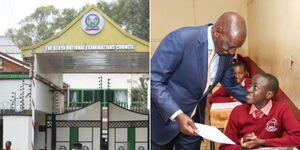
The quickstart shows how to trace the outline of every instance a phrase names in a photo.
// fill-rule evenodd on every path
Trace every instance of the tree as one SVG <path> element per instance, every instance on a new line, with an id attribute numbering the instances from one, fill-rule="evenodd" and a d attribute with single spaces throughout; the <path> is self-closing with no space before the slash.
<path id="1" fill-rule="evenodd" d="M 149 78 L 147 77 L 141 77 L 139 78 L 140 86 L 136 88 L 132 88 L 131 91 L 131 95 L 133 102 L 134 102 L 138 103 L 136 105 L 137 107 L 146 109 L 147 107 L 147 102 L 148 88 L 148 84 Z"/>
<path id="2" fill-rule="evenodd" d="M 35 12 L 28 16 L 24 19 L 20 21 L 21 28 L 17 29 L 13 29 L 11 28 L 7 30 L 6 35 L 9 37 L 20 47 L 30 46 L 37 43 L 45 40 L 49 38 L 63 29 L 83 11 L 89 6 L 87 5 L 83 6 L 79 11 L 72 9 L 67 8 L 60 10 L 55 8 L 55 7 L 51 5 L 49 6 L 43 6 L 36 9 Z M 149 41 L 149 0 L 122 0 L 114 1 L 110 3 L 101 0 L 97 3 L 97 7 L 101 9 L 110 17 L 124 29 L 128 32 L 134 35 L 147 41 Z"/>
<path id="3" fill-rule="evenodd" d="M 19 47 L 29 46 L 45 40 L 62 30 L 62 29 L 74 19 L 78 16 L 78 12 L 74 9 L 70 9 L 68 8 L 60 10 L 56 9 L 54 6 L 50 5 L 51 6 L 46 6 L 38 7 L 31 15 L 20 21 L 21 28 L 19 29 L 13 29 L 11 28 L 7 30 L 6 35 L 7 36 L 11 38 Z"/>
<path id="4" fill-rule="evenodd" d="M 138 37 L 147 41 L 149 41 L 149 1 L 147 0 L 119 0 L 108 3 L 102 0 L 101 0 L 97 3 L 97 7 L 101 9 L 102 10 L 117 23 L 124 29 L 128 32 Z"/>

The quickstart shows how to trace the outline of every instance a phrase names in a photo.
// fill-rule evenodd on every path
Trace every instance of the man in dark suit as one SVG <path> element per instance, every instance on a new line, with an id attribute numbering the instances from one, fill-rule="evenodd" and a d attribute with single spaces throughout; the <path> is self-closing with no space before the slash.
<path id="1" fill-rule="evenodd" d="M 151 61 L 151 150 L 173 150 L 174 145 L 176 150 L 199 150 L 201 137 L 197 136 L 194 122 L 204 123 L 204 117 L 206 101 L 206 96 L 219 81 L 227 92 L 241 102 L 245 102 L 246 91 L 241 85 L 237 83 L 232 68 L 232 55 L 234 55 L 237 48 L 241 47 L 246 38 L 246 27 L 244 19 L 236 13 L 232 12 L 227 12 L 220 17 L 214 25 L 210 24 L 197 27 L 185 27 L 172 32 L 163 39 L 156 51 Z"/>

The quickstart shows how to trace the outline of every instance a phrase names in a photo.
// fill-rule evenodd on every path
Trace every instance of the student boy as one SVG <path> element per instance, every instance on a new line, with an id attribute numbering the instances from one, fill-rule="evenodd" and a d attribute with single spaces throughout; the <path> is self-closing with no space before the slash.
<path id="1" fill-rule="evenodd" d="M 229 145 L 225 144 L 221 145 L 220 150 L 231 150 L 247 148 L 268 147 L 300 147 L 300 125 L 297 121 L 288 107 L 288 106 L 280 102 L 271 101 L 276 93 L 279 87 L 278 80 L 273 75 L 265 73 L 260 74 L 256 75 L 251 79 L 251 84 L 247 90 L 247 94 L 246 99 L 247 104 L 240 105 L 234 108 L 230 116 L 227 127 L 224 133 L 238 145 Z M 287 136 L 283 136 L 283 131 L 287 132 Z"/>

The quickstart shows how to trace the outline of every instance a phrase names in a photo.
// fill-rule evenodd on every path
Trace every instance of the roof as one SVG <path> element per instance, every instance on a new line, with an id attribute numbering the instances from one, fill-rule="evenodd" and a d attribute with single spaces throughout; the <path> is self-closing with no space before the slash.
<path id="1" fill-rule="evenodd" d="M 0 57 L 1 57 L 14 63 L 18 65 L 27 68 L 25 69 L 30 69 L 30 65 L 27 63 L 23 61 L 17 59 L 5 53 L 1 52 L 0 53 Z"/>
<path id="2" fill-rule="evenodd" d="M 22 53 L 24 57 L 32 57 L 33 53 L 45 53 L 43 49 L 47 44 L 61 45 L 70 44 L 95 44 L 100 42 L 104 44 L 111 44 L 116 42 L 113 40 L 108 40 L 103 37 L 105 34 L 106 38 L 111 34 L 106 32 L 118 31 L 117 32 L 119 33 L 113 33 L 113 35 L 118 34 L 119 39 L 120 38 L 126 38 L 131 41 L 134 42 L 137 46 L 138 52 L 149 52 L 149 43 L 135 36 L 130 34 L 125 31 L 109 17 L 98 8 L 94 5 L 93 5 L 89 7 L 84 11 L 70 23 L 61 31 L 55 35 L 43 41 L 31 46 L 26 47 L 22 47 Z M 95 11 L 100 14 L 101 14 L 104 19 L 107 23 L 105 27 L 101 33 L 102 34 L 92 35 L 88 35 L 81 31 L 81 20 L 85 14 L 86 14 L 91 11 Z M 121 41 L 121 42 L 126 43 L 125 41 Z"/>
<path id="3" fill-rule="evenodd" d="M 12 53 L 16 54 L 20 54 L 21 52 L 21 51 L 18 47 L 12 40 L 11 38 L 4 36 L 0 36 L 0 52 L 11 54 Z"/>

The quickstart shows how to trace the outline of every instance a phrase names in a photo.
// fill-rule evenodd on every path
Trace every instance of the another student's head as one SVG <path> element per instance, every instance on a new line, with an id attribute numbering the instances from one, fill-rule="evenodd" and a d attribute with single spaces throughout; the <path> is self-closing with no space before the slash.
<path id="1" fill-rule="evenodd" d="M 275 96 L 277 92 L 279 87 L 279 83 L 276 77 L 270 74 L 266 73 L 262 73 L 255 75 L 251 80 L 251 84 L 247 90 L 247 94 L 246 99 L 247 97 L 247 103 L 252 104 L 254 104 L 257 108 L 261 108 L 267 104 L 269 100 L 270 100 Z"/>
<path id="2" fill-rule="evenodd" d="M 242 62 L 237 62 L 233 64 L 233 69 L 235 73 L 235 77 L 236 77 L 238 83 L 241 83 L 247 75 L 248 74 L 248 70 L 246 64 Z"/>
<path id="3" fill-rule="evenodd" d="M 80 143 L 74 143 L 73 146 L 72 150 L 81 150 L 82 148 L 82 144 Z"/>
<path id="4" fill-rule="evenodd" d="M 11 145 L 12 145 L 11 141 L 6 141 L 5 145 L 6 149 L 10 149 Z"/>

